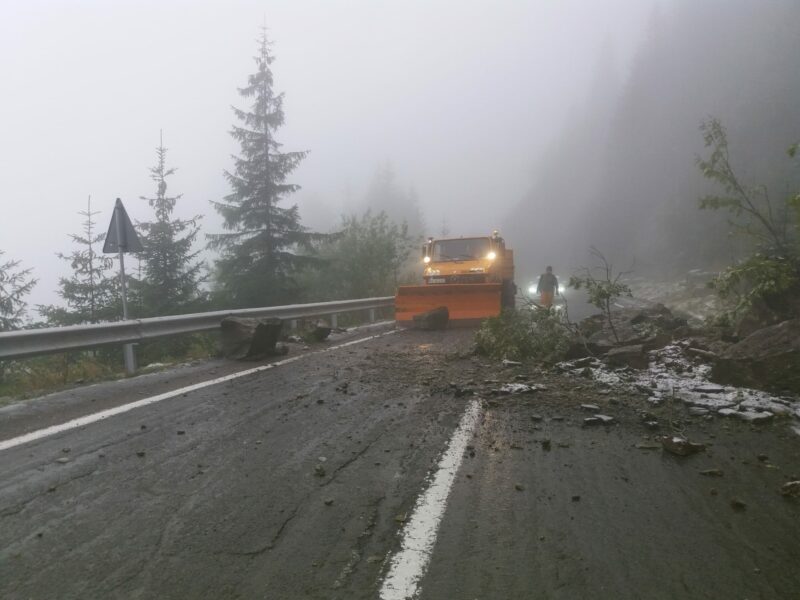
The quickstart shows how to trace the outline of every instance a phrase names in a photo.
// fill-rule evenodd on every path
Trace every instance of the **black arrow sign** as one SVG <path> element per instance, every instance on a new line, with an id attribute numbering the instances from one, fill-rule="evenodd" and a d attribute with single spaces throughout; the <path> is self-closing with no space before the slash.
<path id="1" fill-rule="evenodd" d="M 120 199 L 117 197 L 113 214 L 105 240 L 103 248 L 103 253 L 117 253 L 121 252 L 126 253 L 143 251 L 143 247 L 128 215 Z"/>

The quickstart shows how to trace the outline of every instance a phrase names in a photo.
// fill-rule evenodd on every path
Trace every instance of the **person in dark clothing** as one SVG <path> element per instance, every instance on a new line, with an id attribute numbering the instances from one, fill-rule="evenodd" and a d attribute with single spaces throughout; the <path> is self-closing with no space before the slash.
<path id="1" fill-rule="evenodd" d="M 546 272 L 540 276 L 536 292 L 540 294 L 540 301 L 541 305 L 548 309 L 552 307 L 555 293 L 558 291 L 559 286 L 557 278 L 552 272 L 552 266 L 546 266 Z"/>

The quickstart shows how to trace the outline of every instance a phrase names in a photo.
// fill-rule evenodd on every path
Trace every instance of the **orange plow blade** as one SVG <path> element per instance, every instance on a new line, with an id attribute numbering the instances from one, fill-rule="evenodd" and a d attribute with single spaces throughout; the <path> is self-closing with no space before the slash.
<path id="1" fill-rule="evenodd" d="M 478 323 L 485 318 L 500 315 L 501 309 L 502 284 L 496 283 L 487 284 L 439 284 L 398 287 L 395 304 L 395 319 L 400 324 L 411 324 L 414 316 L 444 306 L 448 308 L 450 322 L 454 325 L 470 325 Z"/>

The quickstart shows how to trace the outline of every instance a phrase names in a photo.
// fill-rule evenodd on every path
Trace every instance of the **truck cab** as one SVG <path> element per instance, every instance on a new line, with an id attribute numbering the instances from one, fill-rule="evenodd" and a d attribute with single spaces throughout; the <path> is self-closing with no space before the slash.
<path id="1" fill-rule="evenodd" d="M 500 283 L 514 280 L 513 251 L 506 248 L 504 239 L 495 232 L 492 236 L 433 239 L 427 241 L 422 250 L 424 267 L 423 278 L 426 285 L 462 283 Z"/>

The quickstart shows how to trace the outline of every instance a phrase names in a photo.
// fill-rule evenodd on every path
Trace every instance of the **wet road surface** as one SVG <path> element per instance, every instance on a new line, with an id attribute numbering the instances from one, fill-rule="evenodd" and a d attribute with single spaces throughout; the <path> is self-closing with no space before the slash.
<path id="1" fill-rule="evenodd" d="M 800 439 L 780 422 L 759 427 L 660 413 L 662 423 L 681 418 L 686 434 L 711 444 L 706 453 L 683 459 L 634 446 L 650 437 L 636 411 L 649 407 L 635 394 L 609 393 L 593 383 L 524 368 L 508 369 L 469 355 L 470 331 L 398 332 L 323 353 L 317 345 L 295 362 L 206 387 L 0 452 L 0 598 L 389 598 L 382 586 L 406 533 L 468 407 L 477 406 L 477 420 L 457 463 L 430 553 L 424 556 L 416 589 L 420 598 L 800 598 L 800 505 L 777 494 L 781 483 L 800 474 Z M 67 392 L 0 412 L 0 440 L 151 395 L 255 366 L 211 361 L 205 365 Z M 538 382 L 548 389 L 530 395 L 497 397 L 490 390 L 511 379 Z M 619 421 L 614 426 L 582 427 L 582 402 L 595 402 Z M 721 478 L 699 474 L 709 468 L 722 469 Z"/>

